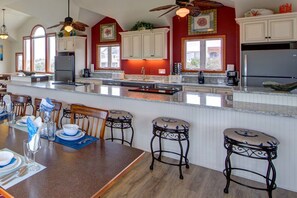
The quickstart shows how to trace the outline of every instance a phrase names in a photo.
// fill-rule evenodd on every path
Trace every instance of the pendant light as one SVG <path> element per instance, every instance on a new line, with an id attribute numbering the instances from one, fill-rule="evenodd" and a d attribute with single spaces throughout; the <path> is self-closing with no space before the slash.
<path id="1" fill-rule="evenodd" d="M 5 9 L 1 9 L 3 10 L 3 25 L 1 26 L 0 33 L 0 39 L 3 39 L 4 40 L 8 38 L 8 34 L 6 29 L 5 22 L 4 13 L 5 15 Z"/>

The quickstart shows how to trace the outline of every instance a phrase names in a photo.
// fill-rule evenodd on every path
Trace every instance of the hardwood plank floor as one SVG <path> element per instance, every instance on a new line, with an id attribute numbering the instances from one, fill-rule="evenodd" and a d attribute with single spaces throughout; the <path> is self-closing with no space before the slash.
<path id="1" fill-rule="evenodd" d="M 103 195 L 103 198 L 262 198 L 268 197 L 266 191 L 260 191 L 247 188 L 231 182 L 229 190 L 229 194 L 225 194 L 223 191 L 225 184 L 225 178 L 221 172 L 216 171 L 195 165 L 190 164 L 190 169 L 183 168 L 184 180 L 179 180 L 179 174 L 178 167 L 167 165 L 159 162 L 155 162 L 154 169 L 152 172 L 149 168 L 151 161 L 151 157 L 150 153 L 146 153 L 143 160 L 139 163 L 126 175 L 121 179 L 110 189 Z M 273 191 L 273 198 L 297 198 L 297 193 L 278 188 Z M 241 178 L 241 181 L 246 182 L 251 185 L 259 185 L 259 183 Z"/>

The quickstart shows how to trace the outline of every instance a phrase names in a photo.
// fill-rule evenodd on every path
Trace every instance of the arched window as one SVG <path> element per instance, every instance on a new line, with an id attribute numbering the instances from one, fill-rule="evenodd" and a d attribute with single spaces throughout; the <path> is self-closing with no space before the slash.
<path id="1" fill-rule="evenodd" d="M 29 36 L 25 36 L 23 39 L 24 60 L 23 65 L 23 70 L 27 71 L 38 72 L 42 72 L 53 73 L 54 71 L 54 58 L 56 54 L 56 37 L 55 33 L 52 33 L 46 34 L 44 27 L 40 25 L 36 25 L 32 30 L 31 35 Z"/>

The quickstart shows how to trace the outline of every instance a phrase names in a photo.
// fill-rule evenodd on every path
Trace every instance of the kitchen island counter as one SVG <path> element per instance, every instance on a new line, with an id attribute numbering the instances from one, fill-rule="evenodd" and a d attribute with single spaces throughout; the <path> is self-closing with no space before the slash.
<path id="1" fill-rule="evenodd" d="M 13 82 L 9 82 L 8 85 L 22 86 L 58 90 L 83 94 L 97 95 L 111 97 L 116 97 L 127 98 L 136 100 L 155 101 L 153 102 L 169 103 L 178 105 L 182 105 L 197 106 L 203 108 L 211 108 L 253 113 L 287 117 L 297 118 L 297 107 L 288 106 L 284 105 L 276 105 L 244 102 L 238 101 L 233 101 L 232 95 L 218 94 L 180 91 L 173 95 L 157 94 L 147 93 L 133 92 L 128 90 L 132 88 L 119 86 L 97 85 L 92 84 L 90 85 L 79 86 L 75 86 L 59 84 L 53 84 L 53 81 L 47 81 L 49 82 L 27 83 Z"/>
<path id="2" fill-rule="evenodd" d="M 189 155 L 188 155 L 190 163 L 220 171 L 224 170 L 224 164 L 226 153 L 223 143 L 224 139 L 223 132 L 226 128 L 246 128 L 261 131 L 277 138 L 280 142 L 278 153 L 278 157 L 274 162 L 277 172 L 277 186 L 297 192 L 297 171 L 295 171 L 297 165 L 297 161 L 294 153 L 297 149 L 297 138 L 296 134 L 297 124 L 296 120 L 297 116 L 297 107 L 281 105 L 276 105 L 240 102 L 232 102 L 232 96 L 221 94 L 211 94 L 192 92 L 178 92 L 173 95 L 153 94 L 147 93 L 129 92 L 127 87 L 96 85 L 77 86 L 61 85 L 54 85 L 50 82 L 30 83 L 25 83 L 9 82 L 7 86 L 8 91 L 14 93 L 31 95 L 33 100 L 36 97 L 47 97 L 69 103 L 78 103 L 86 105 L 109 110 L 114 109 L 129 111 L 133 116 L 134 137 L 133 146 L 143 150 L 150 151 L 150 141 L 152 137 L 152 120 L 158 117 L 163 116 L 172 117 L 185 120 L 191 124 L 189 134 L 190 146 Z M 248 160 L 241 158 L 236 158 L 233 163 L 245 168 L 260 172 L 266 169 L 267 164 L 260 160 Z M 179 153 L 179 146 L 174 142 L 166 142 L 166 148 Z M 237 175 L 254 180 L 263 182 L 259 177 L 245 173 L 236 173 Z M 111 133 L 107 127 L 105 134 L 107 138 Z M 185 177 L 192 173 L 185 171 Z"/>

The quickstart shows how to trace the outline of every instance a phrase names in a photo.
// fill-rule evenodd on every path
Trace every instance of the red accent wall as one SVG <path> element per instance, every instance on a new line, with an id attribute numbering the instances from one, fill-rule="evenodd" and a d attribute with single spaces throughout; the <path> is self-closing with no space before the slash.
<path id="1" fill-rule="evenodd" d="M 92 62 L 95 66 L 95 70 L 99 69 L 96 62 L 96 45 L 100 44 L 105 45 L 103 44 L 121 43 L 121 36 L 118 32 L 123 32 L 123 30 L 114 19 L 107 17 L 103 18 L 99 23 L 92 27 Z M 163 69 L 167 70 L 165 75 L 169 75 L 170 73 L 170 58 L 169 60 L 170 54 L 170 34 L 168 31 L 168 50 L 167 55 L 168 53 L 168 58 L 163 60 L 121 60 L 121 68 L 125 73 L 126 74 L 140 74 L 141 72 L 141 68 L 144 67 L 147 75 L 158 75 L 158 71 L 159 69 Z M 110 23 L 116 23 L 117 29 L 117 40 L 113 42 L 100 42 L 100 25 L 103 24 L 107 24 Z"/>
<path id="2" fill-rule="evenodd" d="M 236 70 L 239 70 L 239 63 L 240 59 L 239 52 L 239 27 L 235 21 L 235 9 L 228 7 L 222 7 L 217 9 L 217 34 L 208 34 L 211 35 L 226 35 L 226 64 L 235 64 Z M 92 62 L 95 66 L 95 70 L 99 68 L 96 64 L 96 45 L 101 44 L 121 43 L 121 38 L 119 32 L 124 31 L 113 18 L 106 17 L 94 26 L 92 28 Z M 170 75 L 170 32 L 168 32 L 168 58 L 164 60 L 121 60 L 121 69 L 127 74 L 140 74 L 142 66 L 145 67 L 146 73 L 148 75 L 158 75 L 158 69 L 166 69 L 166 75 Z M 181 18 L 175 15 L 172 20 L 173 20 L 173 48 L 172 46 L 173 54 L 173 58 L 172 63 L 181 62 L 181 38 L 186 37 L 192 37 L 188 35 L 188 17 Z M 109 23 L 116 23 L 117 35 L 117 40 L 113 42 L 103 43 L 100 42 L 100 25 Z M 197 35 L 193 35 L 193 37 L 197 37 Z"/>
<path id="3" fill-rule="evenodd" d="M 239 30 L 238 26 L 235 21 L 235 9 L 228 7 L 222 7 L 217 9 L 217 34 L 208 34 L 211 35 L 226 35 L 226 64 L 235 64 L 236 70 L 239 70 Z M 199 35 L 188 35 L 188 16 L 182 18 L 174 15 L 173 20 L 173 63 L 177 62 L 181 62 L 181 38 L 186 37 L 199 37 Z"/>

